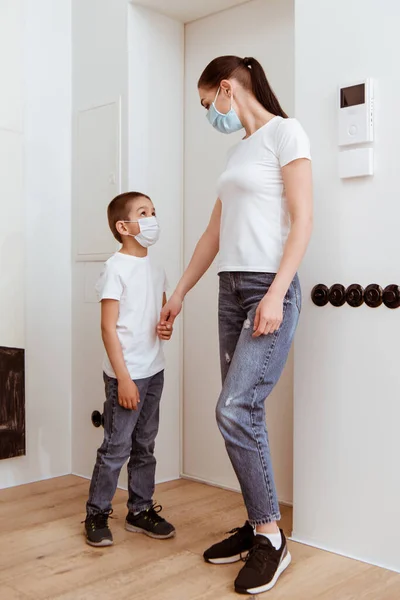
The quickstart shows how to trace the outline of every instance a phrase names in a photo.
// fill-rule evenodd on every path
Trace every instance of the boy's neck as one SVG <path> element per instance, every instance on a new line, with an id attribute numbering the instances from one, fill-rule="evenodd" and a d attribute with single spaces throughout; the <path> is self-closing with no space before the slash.
<path id="1" fill-rule="evenodd" d="M 136 257 L 141 258 L 147 257 L 148 253 L 148 249 L 143 247 L 133 238 L 125 239 L 125 235 L 124 238 L 121 250 L 119 251 L 120 253 Z"/>

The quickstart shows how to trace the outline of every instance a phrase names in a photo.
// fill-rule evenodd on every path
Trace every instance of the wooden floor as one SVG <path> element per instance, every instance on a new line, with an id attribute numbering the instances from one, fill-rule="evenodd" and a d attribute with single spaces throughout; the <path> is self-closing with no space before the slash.
<path id="1" fill-rule="evenodd" d="M 244 522 L 245 515 L 239 494 L 183 480 L 159 485 L 155 499 L 164 506 L 164 514 L 177 527 L 177 538 L 165 541 L 153 540 L 142 535 L 126 533 L 123 526 L 126 512 L 124 492 L 118 491 L 114 505 L 115 520 L 111 521 L 115 544 L 112 548 L 94 549 L 85 544 L 81 522 L 84 517 L 84 506 L 88 490 L 88 482 L 77 477 L 70 476 L 0 491 L 0 596 L 2 600 L 198 600 L 227 600 L 240 597 L 233 592 L 232 583 L 241 565 L 214 566 L 204 563 L 201 556 L 204 549 L 219 539 L 229 529 Z M 400 600 L 400 575 L 298 544 L 290 543 L 293 562 L 273 591 L 261 596 L 273 600 Z M 283 508 L 283 528 L 290 534 L 291 520 L 290 509 Z"/>

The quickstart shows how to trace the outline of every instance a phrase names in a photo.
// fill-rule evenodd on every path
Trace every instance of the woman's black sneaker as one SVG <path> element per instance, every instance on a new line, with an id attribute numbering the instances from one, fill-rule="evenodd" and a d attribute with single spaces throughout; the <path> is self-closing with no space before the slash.
<path id="1" fill-rule="evenodd" d="M 241 570 L 235 582 L 235 591 L 241 594 L 258 594 L 268 591 L 273 588 L 282 572 L 288 567 L 291 561 L 291 556 L 288 550 L 285 536 L 281 530 L 282 544 L 280 549 L 276 550 L 268 538 L 262 535 L 255 535 L 253 542 L 253 546 L 245 560 L 245 565 Z"/>
<path id="2" fill-rule="evenodd" d="M 125 527 L 128 532 L 143 533 L 153 538 L 160 539 L 166 539 L 174 537 L 176 533 L 174 526 L 168 522 L 159 515 L 162 509 L 160 505 L 155 504 L 147 510 L 143 511 L 136 515 L 130 511 L 126 518 Z"/>
<path id="3" fill-rule="evenodd" d="M 103 547 L 113 545 L 113 539 L 112 534 L 108 526 L 108 519 L 112 511 L 89 515 L 87 515 L 85 522 L 86 540 L 89 545 L 97 547 Z"/>
<path id="4" fill-rule="evenodd" d="M 248 552 L 252 547 L 254 539 L 254 530 L 247 520 L 243 527 L 233 529 L 228 533 L 233 535 L 226 539 L 212 546 L 203 553 L 205 561 L 214 564 L 227 564 L 236 562 L 240 560 L 243 554 Z"/>

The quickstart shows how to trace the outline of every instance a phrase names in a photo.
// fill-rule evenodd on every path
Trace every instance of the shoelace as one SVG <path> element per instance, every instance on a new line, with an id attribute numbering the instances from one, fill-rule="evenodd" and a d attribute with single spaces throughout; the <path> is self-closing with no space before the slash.
<path id="1" fill-rule="evenodd" d="M 162 510 L 162 506 L 158 504 L 154 503 L 147 511 L 147 516 L 149 520 L 155 524 L 156 524 L 160 523 L 165 521 L 164 520 L 159 514 Z"/>
<path id="2" fill-rule="evenodd" d="M 257 570 L 262 571 L 264 568 L 265 562 L 267 562 L 270 555 L 273 550 L 272 544 L 255 544 L 250 550 L 246 556 L 241 556 L 241 560 Z"/>
<path id="3" fill-rule="evenodd" d="M 102 529 L 108 527 L 108 519 L 112 517 L 113 510 L 108 511 L 91 515 L 84 521 L 81 523 L 84 523 L 88 521 L 93 529 Z"/>
<path id="4" fill-rule="evenodd" d="M 227 532 L 226 531 L 226 535 L 230 535 L 230 537 L 226 540 L 227 542 L 232 544 L 234 541 L 236 537 L 243 537 L 244 533 L 244 527 L 237 527 L 233 529 Z M 244 560 L 243 555 L 244 554 L 240 553 L 241 560 Z M 247 553 L 246 552 L 245 558 L 247 557 Z"/>
<path id="5" fill-rule="evenodd" d="M 242 528 L 241 527 L 237 527 L 233 529 L 227 532 L 226 531 L 226 535 L 239 533 L 240 532 Z M 233 536 L 234 535 L 230 536 L 233 537 Z"/>

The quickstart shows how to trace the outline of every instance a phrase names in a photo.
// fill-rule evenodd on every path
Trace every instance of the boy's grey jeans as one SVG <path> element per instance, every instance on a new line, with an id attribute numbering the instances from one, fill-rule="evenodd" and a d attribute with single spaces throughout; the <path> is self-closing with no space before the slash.
<path id="1" fill-rule="evenodd" d="M 240 484 L 250 523 L 254 526 L 280 520 L 280 514 L 274 478 L 266 425 L 265 400 L 269 395 L 280 377 L 286 362 L 298 321 L 301 305 L 301 294 L 298 276 L 293 281 L 283 301 L 283 322 L 275 333 L 256 338 L 252 337 L 256 309 L 274 281 L 275 275 L 267 273 L 223 272 L 220 276 L 219 309 L 219 329 L 221 366 L 223 386 L 216 410 L 217 423 L 224 438 L 227 451 Z"/>
<path id="2" fill-rule="evenodd" d="M 155 441 L 159 425 L 159 407 L 164 381 L 164 372 L 162 371 L 152 377 L 135 381 L 139 391 L 140 402 L 136 411 L 125 409 L 118 404 L 118 381 L 104 374 L 106 398 L 104 405 L 104 440 L 97 453 L 97 458 L 92 477 L 87 505 L 87 515 L 111 510 L 111 505 L 117 486 L 119 474 L 125 462 L 129 459 L 128 466 L 128 510 L 136 512 L 144 510 L 152 506 L 155 483 L 155 475 L 156 461 L 154 455 Z"/>

